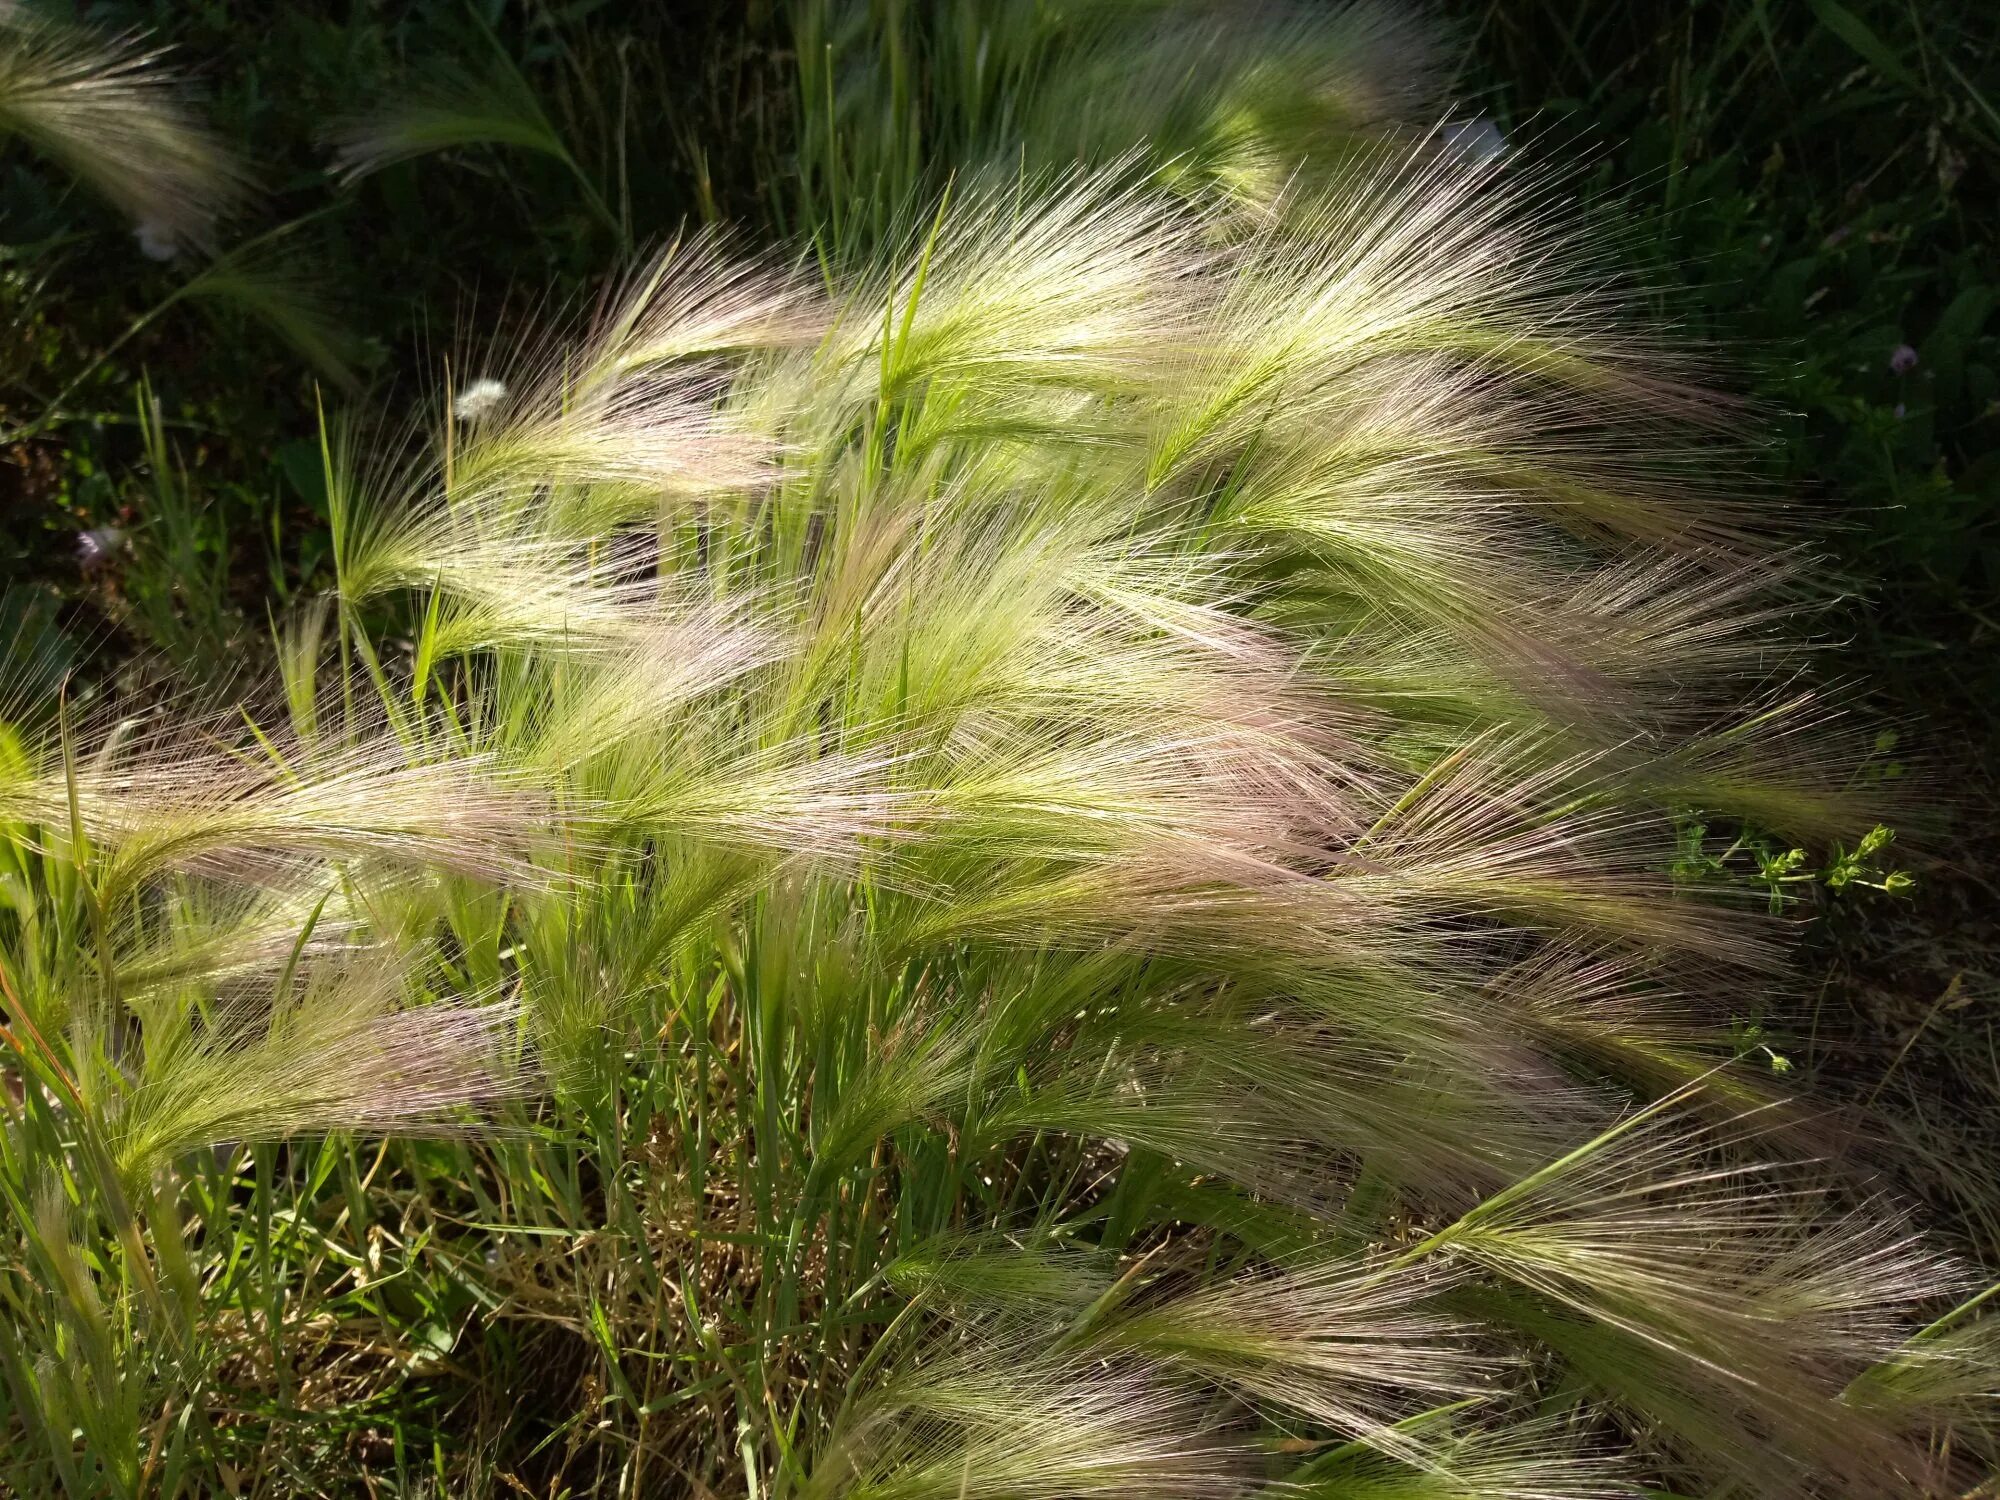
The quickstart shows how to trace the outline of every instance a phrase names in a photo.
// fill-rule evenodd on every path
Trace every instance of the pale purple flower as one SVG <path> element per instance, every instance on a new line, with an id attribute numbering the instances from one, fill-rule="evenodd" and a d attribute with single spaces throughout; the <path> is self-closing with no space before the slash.
<path id="1" fill-rule="evenodd" d="M 76 549 L 79 562 L 85 572 L 93 571 L 105 565 L 113 556 L 124 548 L 126 538 L 121 528 L 112 524 L 79 532 L 76 541 Z"/>
<path id="2" fill-rule="evenodd" d="M 1906 375 L 1917 366 L 1919 359 L 1917 351 L 1909 344 L 1899 344 L 1892 352 L 1889 359 L 1889 367 L 1896 375 Z"/>

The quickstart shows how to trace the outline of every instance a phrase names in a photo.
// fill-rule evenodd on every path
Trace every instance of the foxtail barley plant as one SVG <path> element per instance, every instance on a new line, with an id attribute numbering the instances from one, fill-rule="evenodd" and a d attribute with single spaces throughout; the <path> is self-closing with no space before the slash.
<path id="1" fill-rule="evenodd" d="M 235 155 L 198 122 L 188 102 L 183 78 L 162 65 L 162 54 L 134 36 L 113 36 L 35 18 L 14 0 L 0 2 L 0 140 L 16 135 L 63 166 L 133 220 L 148 254 L 168 258 L 181 247 L 211 242 L 216 216 L 243 199 L 248 180 Z"/>
<path id="2" fill-rule="evenodd" d="M 114 33 L 47 20 L 13 0 L 0 0 L 0 148 L 17 140 L 66 171 L 132 220 L 138 249 L 148 260 L 173 261 L 194 250 L 205 261 L 86 360 L 54 394 L 37 416 L 8 423 L 7 441 L 37 438 L 79 415 L 67 405 L 128 342 L 182 303 L 247 315 L 289 346 L 329 384 L 349 392 L 358 386 L 352 367 L 360 342 L 332 316 L 307 256 L 285 242 L 299 224 L 280 225 L 218 252 L 227 222 L 252 198 L 253 176 L 243 159 L 200 121 L 192 105 L 190 79 L 140 33 Z M 158 414 L 144 411 L 150 441 Z M 23 247 L 23 261 L 51 246 Z"/>
<path id="3" fill-rule="evenodd" d="M 1541 1500 L 1665 1493 L 1745 1497 L 1966 1494 L 1992 1459 L 1995 1342 L 1973 1269 L 1930 1245 L 1769 1069 L 1733 1058 L 1728 1021 L 1781 978 L 1785 932 L 1761 907 L 1676 886 L 1672 815 L 1688 805 L 1829 841 L 1872 818 L 1796 643 L 1817 585 L 1766 508 L 1741 499 L 1734 422 L 1672 346 L 1633 332 L 1551 191 L 1456 149 L 1423 148 L 1277 193 L 1260 216 L 1137 181 L 1128 167 L 956 192 L 854 271 L 786 268 L 697 237 L 635 270 L 567 337 L 459 363 L 412 438 L 326 424 L 336 586 L 279 627 L 275 679 L 247 694 L 30 704 L 0 756 L 4 873 L 4 1476 L 22 1494 L 291 1493 L 726 1495 L 812 1500 L 1296 1495 Z"/>

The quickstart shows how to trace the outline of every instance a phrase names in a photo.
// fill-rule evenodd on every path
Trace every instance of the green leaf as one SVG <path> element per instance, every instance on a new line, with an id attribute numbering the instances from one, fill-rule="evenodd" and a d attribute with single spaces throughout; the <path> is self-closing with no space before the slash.
<path id="1" fill-rule="evenodd" d="M 1941 313 L 1920 348 L 1922 370 L 1928 370 L 1934 382 L 1938 401 L 1955 400 L 1962 384 L 1966 356 L 2000 301 L 2000 291 L 1990 285 L 1979 284 L 1963 288 Z"/>
<path id="2" fill-rule="evenodd" d="M 1823 26 L 1840 38 L 1860 57 L 1885 78 L 1916 94 L 1926 93 L 1923 83 L 1909 70 L 1880 36 L 1855 14 L 1833 0 L 1809 0 L 1810 7 Z"/>

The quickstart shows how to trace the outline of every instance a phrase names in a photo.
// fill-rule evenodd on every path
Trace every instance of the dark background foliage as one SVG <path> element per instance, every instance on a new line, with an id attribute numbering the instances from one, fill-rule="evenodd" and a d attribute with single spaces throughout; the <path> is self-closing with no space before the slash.
<path id="1" fill-rule="evenodd" d="M 1888 1104 L 1926 1178 L 1917 1186 L 1988 1245 L 1994 1244 L 1992 1104 L 2000 1101 L 1993 1028 L 2000 997 L 2000 872 L 1994 843 L 1996 635 L 2000 612 L 2000 142 L 1999 13 L 1965 5 L 1805 0 L 1798 4 L 1720 3 L 1683 6 L 1495 3 L 1475 22 L 1474 75 L 1493 80 L 1492 109 L 1508 124 L 1597 145 L 1594 182 L 1625 205 L 1631 245 L 1653 267 L 1666 309 L 1736 366 L 1738 387 L 1766 405 L 1771 474 L 1841 570 L 1851 594 L 1831 643 L 1835 669 L 1862 681 L 1905 726 L 1887 764 L 1916 768 L 1917 803 L 1942 813 L 1939 825 L 1904 828 L 1918 877 L 1907 900 L 1821 891 L 1799 978 L 1803 1005 L 1788 1046 L 1827 1083 Z"/>

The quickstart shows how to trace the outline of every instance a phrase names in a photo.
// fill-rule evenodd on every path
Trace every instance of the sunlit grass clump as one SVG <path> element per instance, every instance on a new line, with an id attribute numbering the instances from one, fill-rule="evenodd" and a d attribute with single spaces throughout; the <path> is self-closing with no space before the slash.
<path id="1" fill-rule="evenodd" d="M 1673 810 L 1691 804 L 1816 839 L 1867 826 L 1828 714 L 1802 686 L 1789 623 L 1814 590 L 1767 516 L 1738 498 L 1728 421 L 1671 351 L 1616 329 L 1597 263 L 1551 223 L 1545 195 L 1428 148 L 1247 224 L 1098 176 L 957 195 L 865 271 L 835 282 L 684 243 L 627 278 L 570 340 L 459 361 L 411 440 L 327 434 L 337 588 L 280 626 L 281 681 L 205 707 L 195 695 L 117 714 L 43 702 L 5 755 L 5 1186 L 13 1228 L 0 1289 L 8 1476 L 23 1493 L 268 1492 L 955 1497 L 1543 1497 L 1960 1493 L 1988 1453 L 1993 1344 L 1972 1273 L 1926 1245 L 1854 1169 L 1811 1163 L 1818 1126 L 1756 1062 L 1733 1062 L 1727 1022 L 1781 970 L 1783 931 L 1756 906 L 1692 896 L 1670 880 Z"/>

